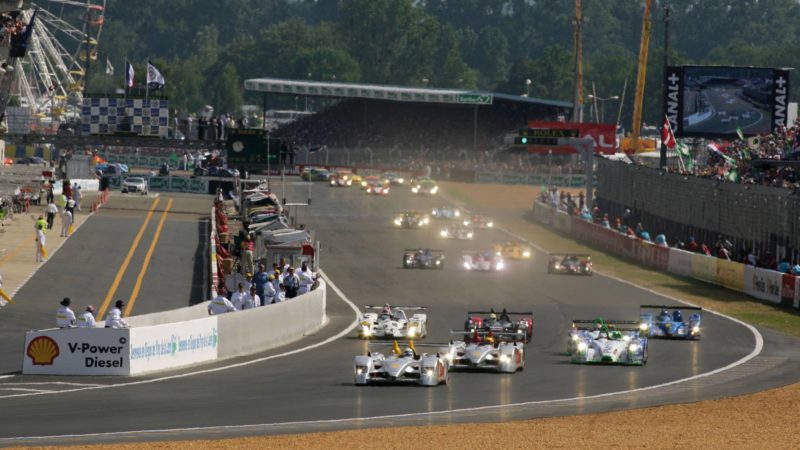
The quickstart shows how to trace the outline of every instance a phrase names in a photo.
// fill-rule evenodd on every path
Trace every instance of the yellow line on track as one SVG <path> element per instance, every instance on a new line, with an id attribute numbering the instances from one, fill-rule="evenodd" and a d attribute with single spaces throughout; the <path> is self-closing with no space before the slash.
<path id="1" fill-rule="evenodd" d="M 124 316 L 129 316 L 133 308 L 139 294 L 142 282 L 159 239 L 165 220 L 174 200 L 170 198 L 164 211 L 161 217 L 153 238 L 142 265 L 142 267 L 138 275 L 130 298 L 127 304 L 124 312 Z"/>
<path id="2" fill-rule="evenodd" d="M 149 223 L 160 200 L 160 198 L 156 198 L 150 208 L 147 215 L 134 240 L 122 264 L 119 269 L 109 290 L 102 304 L 98 310 L 96 317 L 101 318 L 103 317 L 108 307 L 118 288 L 122 278 L 130 262 Z"/>

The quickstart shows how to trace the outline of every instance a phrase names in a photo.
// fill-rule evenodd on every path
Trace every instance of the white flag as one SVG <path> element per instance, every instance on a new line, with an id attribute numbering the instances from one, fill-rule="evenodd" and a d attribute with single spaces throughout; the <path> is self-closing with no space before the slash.
<path id="1" fill-rule="evenodd" d="M 106 63 L 105 74 L 109 76 L 113 76 L 114 74 L 114 68 L 110 61 L 110 60 L 107 56 Z"/>
<path id="2" fill-rule="evenodd" d="M 160 72 L 152 63 L 148 61 L 147 70 L 147 85 L 150 90 L 157 90 L 163 88 L 165 84 L 165 80 L 163 76 Z"/>

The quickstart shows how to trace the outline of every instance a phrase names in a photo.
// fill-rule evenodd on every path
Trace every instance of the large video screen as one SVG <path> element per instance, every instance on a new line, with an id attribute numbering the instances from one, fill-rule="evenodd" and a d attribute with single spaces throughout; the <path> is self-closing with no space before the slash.
<path id="1" fill-rule="evenodd" d="M 731 138 L 736 136 L 739 129 L 746 136 L 767 134 L 786 124 L 789 74 L 787 70 L 767 68 L 700 66 L 669 67 L 667 78 L 667 115 L 677 135 L 690 137 Z"/>

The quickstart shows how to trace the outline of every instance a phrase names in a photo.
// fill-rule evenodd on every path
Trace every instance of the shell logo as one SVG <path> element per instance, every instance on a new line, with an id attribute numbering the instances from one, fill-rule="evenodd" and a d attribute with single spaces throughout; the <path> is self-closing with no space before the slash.
<path id="1" fill-rule="evenodd" d="M 31 358 L 33 365 L 52 365 L 54 360 L 58 357 L 60 353 L 58 345 L 52 338 L 45 336 L 40 336 L 33 339 L 29 344 L 26 352 L 27 356 Z"/>

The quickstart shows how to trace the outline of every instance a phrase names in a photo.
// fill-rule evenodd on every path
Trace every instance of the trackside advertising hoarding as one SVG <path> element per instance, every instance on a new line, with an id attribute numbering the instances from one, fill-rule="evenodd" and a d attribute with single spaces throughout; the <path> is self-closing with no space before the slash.
<path id="1" fill-rule="evenodd" d="M 214 360 L 218 357 L 218 339 L 217 317 L 213 316 L 206 318 L 167 324 L 134 328 L 130 328 L 130 374 L 133 375 L 194 364 Z"/>
<path id="2" fill-rule="evenodd" d="M 74 328 L 72 329 L 56 329 L 26 332 L 25 353 L 23 357 L 23 374 L 64 375 L 128 375 L 130 370 L 128 329 Z"/>

